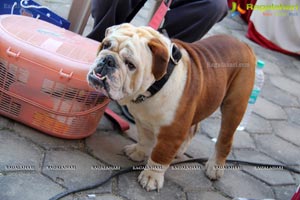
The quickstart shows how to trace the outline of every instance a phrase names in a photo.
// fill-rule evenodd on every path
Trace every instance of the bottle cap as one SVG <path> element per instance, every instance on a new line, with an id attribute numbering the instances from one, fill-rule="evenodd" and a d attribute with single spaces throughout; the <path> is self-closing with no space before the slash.
<path id="1" fill-rule="evenodd" d="M 257 62 L 257 68 L 261 69 L 264 68 L 265 64 L 263 61 L 259 60 Z"/>

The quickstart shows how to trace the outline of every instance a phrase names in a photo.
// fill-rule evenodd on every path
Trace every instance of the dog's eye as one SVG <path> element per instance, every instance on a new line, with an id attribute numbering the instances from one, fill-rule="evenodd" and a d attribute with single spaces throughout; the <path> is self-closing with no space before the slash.
<path id="1" fill-rule="evenodd" d="M 134 71 L 136 69 L 135 65 L 130 62 L 131 61 L 126 60 L 125 63 L 130 71 Z"/>
<path id="2" fill-rule="evenodd" d="M 111 47 L 111 43 L 109 42 L 104 42 L 102 46 L 102 49 L 107 49 Z"/>

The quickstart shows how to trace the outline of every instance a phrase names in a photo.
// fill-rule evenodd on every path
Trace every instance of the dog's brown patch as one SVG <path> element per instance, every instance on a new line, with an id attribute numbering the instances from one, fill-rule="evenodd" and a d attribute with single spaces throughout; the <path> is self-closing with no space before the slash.
<path id="1" fill-rule="evenodd" d="M 235 39 L 225 36 L 218 36 L 191 44 L 175 41 L 178 47 L 182 47 L 188 52 L 190 59 L 188 63 L 187 80 L 185 84 L 185 89 L 172 124 L 161 128 L 158 136 L 156 145 L 152 151 L 151 158 L 154 162 L 166 165 L 171 163 L 181 145 L 187 138 L 189 128 L 210 115 L 221 105 L 222 121 L 220 132 L 216 146 L 216 154 L 217 163 L 223 164 L 230 151 L 232 143 L 233 135 L 243 116 L 253 87 L 255 71 L 255 56 L 252 50 L 242 43 Z M 237 63 L 246 63 L 248 67 L 236 67 L 229 65 L 233 61 Z M 225 46 L 230 46 L 225 51 L 221 48 Z M 220 63 L 220 67 L 213 66 L 217 63 Z M 183 57 L 183 60 L 188 59 Z"/>
<path id="2" fill-rule="evenodd" d="M 152 52 L 153 56 L 153 61 L 152 72 L 156 80 L 158 80 L 162 78 L 165 74 L 167 71 L 167 67 L 169 59 L 169 56 L 168 51 L 164 44 L 158 39 L 154 38 L 153 40 L 152 38 L 148 44 L 148 45 Z"/>

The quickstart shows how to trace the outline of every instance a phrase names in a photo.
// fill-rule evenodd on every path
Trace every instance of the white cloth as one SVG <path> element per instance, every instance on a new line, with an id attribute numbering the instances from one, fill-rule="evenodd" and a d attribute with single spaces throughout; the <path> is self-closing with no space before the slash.
<path id="1" fill-rule="evenodd" d="M 263 36 L 270 41 L 285 50 L 295 53 L 300 54 L 300 0 L 257 0 L 255 6 L 257 6 L 257 10 L 255 7 L 249 21 L 252 21 L 256 30 Z M 273 5 L 273 9 L 264 11 L 262 6 L 266 5 Z"/>

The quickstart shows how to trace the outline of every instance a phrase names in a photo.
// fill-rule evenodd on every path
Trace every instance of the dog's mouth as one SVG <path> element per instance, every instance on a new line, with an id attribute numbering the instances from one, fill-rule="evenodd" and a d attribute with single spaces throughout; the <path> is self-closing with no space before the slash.
<path id="1" fill-rule="evenodd" d="M 108 97 L 113 100 L 118 100 L 122 99 L 124 95 L 122 90 L 123 86 L 122 81 L 122 71 L 121 71 L 117 61 L 116 60 L 112 55 L 106 55 L 101 58 L 97 59 L 94 63 L 88 75 L 87 79 L 90 86 L 101 92 Z"/>
<path id="2" fill-rule="evenodd" d="M 97 73 L 94 69 L 93 71 L 89 73 L 88 77 L 88 81 L 91 86 L 97 90 L 98 90 L 104 94 L 105 96 L 110 97 L 109 94 L 109 86 L 107 82 L 108 76 L 109 75 L 103 75 L 99 73 Z"/>
<path id="3" fill-rule="evenodd" d="M 100 81 L 105 81 L 107 79 L 107 75 L 105 75 L 103 76 L 102 74 L 98 73 L 94 70 L 92 72 L 93 76 L 97 77 Z"/>

